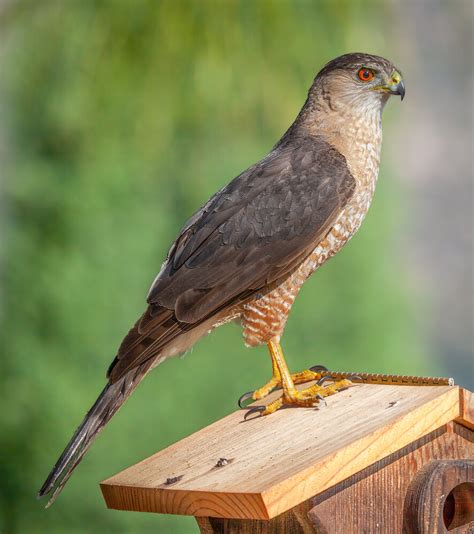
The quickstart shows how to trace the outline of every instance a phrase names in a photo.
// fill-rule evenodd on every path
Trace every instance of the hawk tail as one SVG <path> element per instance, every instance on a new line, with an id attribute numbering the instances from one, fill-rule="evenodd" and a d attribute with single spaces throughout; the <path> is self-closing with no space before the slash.
<path id="1" fill-rule="evenodd" d="M 128 372 L 123 377 L 113 384 L 107 384 L 79 426 L 61 455 L 38 493 L 38 498 L 48 495 L 49 499 L 46 507 L 51 506 L 65 485 L 74 470 L 87 452 L 93 441 L 100 431 L 106 425 L 144 377 L 150 368 L 152 362 L 147 362 Z"/>

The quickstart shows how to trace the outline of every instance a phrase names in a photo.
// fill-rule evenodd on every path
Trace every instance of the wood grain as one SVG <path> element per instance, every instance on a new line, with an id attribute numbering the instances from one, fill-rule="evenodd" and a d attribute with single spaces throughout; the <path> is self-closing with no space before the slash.
<path id="1" fill-rule="evenodd" d="M 305 505 L 300 505 L 270 520 L 240 519 L 229 519 L 209 517 L 210 518 L 196 518 L 201 534 L 316 534 L 314 529 L 307 515 L 307 510 Z M 323 534 L 318 531 L 317 534 Z"/>
<path id="2" fill-rule="evenodd" d="M 418 510 L 429 510 L 422 519 L 430 529 L 432 521 L 435 527 L 426 531 L 430 534 L 446 532 L 438 529 L 441 510 L 442 494 L 431 491 L 429 497 L 416 500 L 419 505 L 416 510 L 408 510 L 407 491 L 425 468 L 434 462 L 443 461 L 459 463 L 469 469 L 470 462 L 451 459 L 473 456 L 473 433 L 460 425 L 449 423 L 352 476 L 313 498 L 270 520 L 207 518 L 196 518 L 202 534 L 341 534 L 392 534 L 402 532 L 402 524 L 408 521 L 404 528 L 404 534 L 420 534 L 419 530 L 412 532 L 409 522 L 417 524 Z M 459 521 L 454 517 L 450 526 L 452 534 L 467 534 L 474 504 L 469 502 L 460 507 L 455 506 Z M 445 484 L 440 490 L 447 495 L 457 481 L 451 478 L 451 484 Z M 438 503 L 438 515 L 430 512 Z M 470 480 L 470 474 L 462 479 Z"/>
<path id="3" fill-rule="evenodd" d="M 473 433 L 469 430 L 454 423 L 449 423 L 392 454 L 384 458 L 311 499 L 311 503 L 309 515 L 317 533 L 336 534 L 392 534 L 396 533 L 413 534 L 408 524 L 403 524 L 409 514 L 408 505 L 405 501 L 410 484 L 416 479 L 417 474 L 433 461 L 472 458 L 474 454 Z M 420 506 L 429 510 L 438 504 L 440 495 L 431 494 Z M 434 525 L 439 523 L 439 505 L 438 515 L 430 514 Z M 427 532 L 441 534 L 444 530 L 433 529 Z"/>
<path id="4" fill-rule="evenodd" d="M 464 425 L 474 431 L 474 394 L 468 390 L 464 389 L 460 389 L 460 416 L 455 419 L 457 423 Z"/>
<path id="5" fill-rule="evenodd" d="M 470 460 L 452 459 L 448 460 L 432 460 L 422 467 L 410 483 L 405 500 L 404 513 L 403 534 L 429 534 L 435 533 L 443 534 L 455 528 L 474 526 L 474 461 Z"/>
<path id="6" fill-rule="evenodd" d="M 146 459 L 103 482 L 101 486 L 108 508 L 214 517 L 268 519 L 284 512 L 448 423 L 460 415 L 459 388 L 450 386 L 420 387 L 358 385 L 327 399 L 327 406 L 320 409 L 302 408 L 282 410 L 270 416 L 244 421 L 244 411 L 238 411 Z M 216 467 L 217 460 L 224 457 L 229 462 L 222 467 Z M 167 479 L 180 478 L 174 484 L 166 484 Z"/>

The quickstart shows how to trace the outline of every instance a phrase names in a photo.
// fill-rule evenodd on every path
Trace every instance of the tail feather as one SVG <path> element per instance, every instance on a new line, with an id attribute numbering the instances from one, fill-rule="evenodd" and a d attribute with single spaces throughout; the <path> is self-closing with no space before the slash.
<path id="1" fill-rule="evenodd" d="M 130 395 L 149 370 L 153 362 L 149 361 L 130 371 L 115 383 L 107 384 L 86 416 L 74 434 L 38 493 L 38 497 L 49 496 L 48 507 L 54 502 L 76 467 L 85 455 L 95 438 Z"/>
<path id="2" fill-rule="evenodd" d="M 167 344 L 178 336 L 183 330 L 179 325 L 171 310 L 156 306 L 149 307 L 123 340 L 118 352 L 107 373 L 109 381 L 76 431 L 38 493 L 38 497 L 49 496 L 48 507 L 53 503 L 65 485 L 74 470 L 87 452 L 96 436 L 109 421 L 130 395 L 149 370 L 162 360 L 160 355 Z"/>

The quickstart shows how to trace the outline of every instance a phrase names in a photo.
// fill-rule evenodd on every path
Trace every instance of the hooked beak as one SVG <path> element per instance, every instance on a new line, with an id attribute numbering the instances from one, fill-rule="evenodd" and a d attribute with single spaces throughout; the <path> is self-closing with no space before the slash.
<path id="1" fill-rule="evenodd" d="M 383 87 L 389 94 L 396 95 L 400 95 L 402 101 L 405 94 L 405 86 L 404 81 L 401 75 L 398 71 L 394 71 L 389 82 Z"/>
<path id="2" fill-rule="evenodd" d="M 393 95 L 400 95 L 402 101 L 404 99 L 405 93 L 405 85 L 403 80 L 401 80 L 397 83 L 389 86 L 389 90 L 388 92 Z"/>

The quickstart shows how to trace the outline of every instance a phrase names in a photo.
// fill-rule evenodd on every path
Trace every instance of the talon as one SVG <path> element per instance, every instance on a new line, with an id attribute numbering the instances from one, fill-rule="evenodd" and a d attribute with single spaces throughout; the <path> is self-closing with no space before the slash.
<path id="1" fill-rule="evenodd" d="M 285 362 L 278 342 L 272 341 L 268 343 L 272 362 L 272 378 L 261 388 L 243 394 L 238 400 L 238 404 L 241 409 L 249 410 L 245 413 L 244 420 L 246 421 L 256 414 L 263 416 L 269 415 L 280 409 L 291 406 L 312 407 L 319 405 L 327 406 L 326 397 L 348 388 L 352 385 L 351 380 L 365 382 L 359 375 L 355 374 L 349 376 L 345 373 L 331 373 L 324 365 L 316 365 L 307 370 L 292 374 L 288 369 Z M 251 402 L 267 397 L 271 391 L 282 390 L 281 395 L 268 404 L 250 407 Z M 304 389 L 297 389 L 296 385 L 313 382 Z"/>
<path id="2" fill-rule="evenodd" d="M 243 404 L 246 400 L 251 399 L 253 400 L 253 396 L 254 392 L 252 391 L 251 391 L 244 393 L 238 400 L 238 405 L 241 409 L 245 409 L 248 405 L 245 405 Z"/>
<path id="3" fill-rule="evenodd" d="M 322 365 L 316 365 L 312 367 L 311 366 L 310 371 L 312 371 L 316 373 L 325 372 L 329 371 L 327 370 L 329 369 Z"/>
<path id="4" fill-rule="evenodd" d="M 325 407 L 327 407 L 327 402 L 325 398 L 319 393 L 315 395 L 318 400 L 323 402 Z"/>
<path id="5" fill-rule="evenodd" d="M 254 406 L 256 407 L 252 407 L 244 416 L 244 420 L 247 421 L 249 416 L 255 413 L 259 413 L 261 417 L 262 415 L 262 413 L 266 410 L 266 406 Z"/>
<path id="6" fill-rule="evenodd" d="M 327 375 L 322 377 L 316 382 L 316 385 L 320 386 L 321 385 L 326 381 L 334 381 L 334 379 L 331 375 Z"/>

